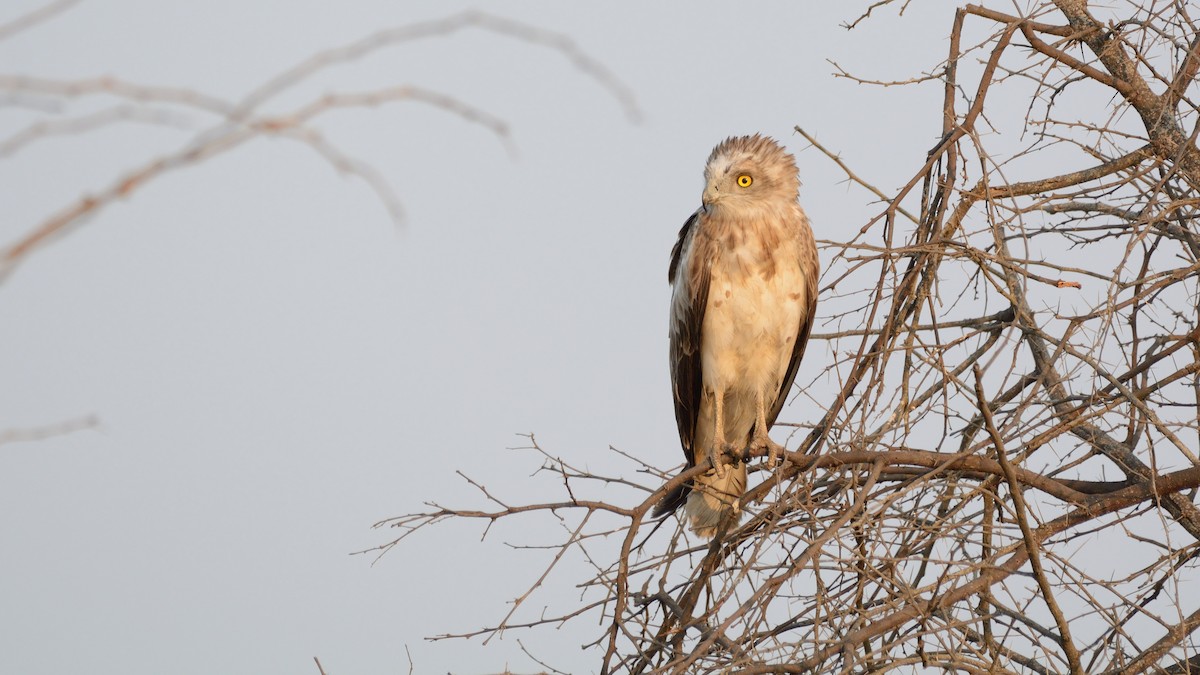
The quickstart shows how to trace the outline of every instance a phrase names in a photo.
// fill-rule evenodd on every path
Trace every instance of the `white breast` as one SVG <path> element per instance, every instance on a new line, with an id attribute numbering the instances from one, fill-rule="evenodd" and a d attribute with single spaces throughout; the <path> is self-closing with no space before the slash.
<path id="1" fill-rule="evenodd" d="M 701 354 L 703 375 L 706 388 L 715 391 L 754 393 L 761 391 L 773 399 L 787 368 L 803 314 L 807 306 L 797 241 L 784 240 L 781 246 L 772 251 L 757 250 L 751 243 L 724 251 L 714 262 L 704 322 Z"/>

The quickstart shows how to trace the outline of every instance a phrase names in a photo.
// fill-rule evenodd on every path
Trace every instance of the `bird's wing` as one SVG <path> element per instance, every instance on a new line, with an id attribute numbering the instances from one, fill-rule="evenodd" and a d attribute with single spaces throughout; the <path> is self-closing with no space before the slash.
<path id="1" fill-rule="evenodd" d="M 801 267 L 804 272 L 804 280 L 806 307 L 800 321 L 788 366 L 777 395 L 767 418 L 768 427 L 773 426 L 788 396 L 801 361 L 811 332 L 817 304 L 819 263 L 813 238 L 806 217 L 802 216 L 803 235 L 801 239 Z"/>
<path id="2" fill-rule="evenodd" d="M 696 422 L 700 409 L 703 388 L 701 364 L 701 337 L 710 279 L 711 261 L 704 237 L 697 237 L 702 211 L 696 211 L 681 228 L 678 240 L 672 250 L 668 277 L 673 289 L 669 331 L 671 374 L 676 417 L 681 441 L 689 466 L 694 464 L 693 450 Z"/>

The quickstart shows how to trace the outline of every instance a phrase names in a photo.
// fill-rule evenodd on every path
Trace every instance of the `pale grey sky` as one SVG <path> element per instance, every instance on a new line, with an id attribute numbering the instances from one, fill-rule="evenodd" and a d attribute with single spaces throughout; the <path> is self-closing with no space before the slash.
<path id="1" fill-rule="evenodd" d="M 797 153 L 805 206 L 821 239 L 843 239 L 865 222 L 870 198 L 791 131 L 802 125 L 887 190 L 904 181 L 939 135 L 940 83 L 885 90 L 835 78 L 828 58 L 873 79 L 905 79 L 937 67 L 952 18 L 949 3 L 914 3 L 900 20 L 891 7 L 849 34 L 839 26 L 871 3 L 491 3 L 487 10 L 569 36 L 632 90 L 643 117 L 633 124 L 613 97 L 554 51 L 473 30 L 392 48 L 326 72 L 281 98 L 280 110 L 323 93 L 411 83 L 447 92 L 508 122 L 515 153 L 481 127 L 411 103 L 331 114 L 315 126 L 343 148 L 375 165 L 401 198 L 407 217 L 399 228 L 361 180 L 342 176 L 301 144 L 267 138 L 155 181 L 40 251 L 0 286 L 0 431 L 96 415 L 99 428 L 37 442 L 0 445 L 0 673 L 315 673 L 315 655 L 332 675 L 408 672 L 407 645 L 418 673 L 533 671 L 516 640 L 567 671 L 594 672 L 599 654 L 579 650 L 600 632 L 594 619 L 481 645 L 479 640 L 428 643 L 425 636 L 495 624 L 547 563 L 544 552 L 513 550 L 502 543 L 549 543 L 559 529 L 535 518 L 500 528 L 480 544 L 480 526 L 452 524 L 415 536 L 378 562 L 348 553 L 386 542 L 390 533 L 369 529 L 379 519 L 421 509 L 423 501 L 480 504 L 454 470 L 470 473 L 513 501 L 545 494 L 533 454 L 509 451 L 533 431 L 546 451 L 582 465 L 632 472 L 607 449 L 611 445 L 666 469 L 680 461 L 666 365 L 667 255 L 681 223 L 698 204 L 703 161 L 724 136 L 763 131 Z M 387 27 L 453 14 L 471 3 L 350 2 L 86 0 L 59 17 L 0 43 L 0 73 L 71 79 L 111 75 L 139 83 L 183 86 L 234 99 L 305 56 Z M 76 197 L 157 155 L 178 148 L 213 120 L 186 112 L 183 128 L 119 123 L 90 134 L 44 140 L 0 161 L 0 235 L 7 244 Z M 589 570 L 571 560 L 529 602 L 527 617 L 576 599 Z M 0 133 L 5 139 L 40 116 L 12 105 L 0 108 Z M 6 0 L 0 22 L 41 6 L 37 0 Z M 801 399 L 782 418 L 806 422 L 820 416 Z M 113 99 L 90 96 L 65 114 L 110 107 Z M 818 371 L 811 354 L 797 381 L 810 382 Z"/>

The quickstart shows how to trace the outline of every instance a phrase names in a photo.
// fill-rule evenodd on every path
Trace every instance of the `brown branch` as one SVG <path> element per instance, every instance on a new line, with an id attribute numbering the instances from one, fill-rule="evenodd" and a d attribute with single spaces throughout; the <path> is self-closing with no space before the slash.
<path id="1" fill-rule="evenodd" d="M 1105 671 L 1104 675 L 1120 675 L 1127 674 L 1131 675 L 1148 671 L 1156 665 L 1167 653 L 1200 627 L 1200 608 L 1189 615 L 1181 622 L 1170 627 L 1163 637 L 1141 653 L 1138 657 L 1129 663 L 1117 668 Z"/>
<path id="2" fill-rule="evenodd" d="M 847 166 L 840 156 L 834 153 L 817 141 L 814 137 L 799 126 L 795 126 L 794 130 L 802 136 L 811 145 L 836 164 L 846 175 L 848 179 L 866 189 L 883 201 L 888 203 L 892 201 L 879 189 L 861 178 Z M 902 208 L 896 207 L 899 213 L 912 222 L 918 222 L 917 218 Z"/>
<path id="3" fill-rule="evenodd" d="M 817 651 L 799 665 L 816 672 L 824 662 L 847 647 L 895 629 L 905 622 L 931 616 L 939 609 L 951 606 L 1001 581 L 1020 569 L 1028 559 L 1027 548 L 1019 548 L 1005 561 L 983 569 L 979 578 L 959 585 L 947 592 L 923 602 L 908 604 L 893 612 L 873 619 L 870 624 Z M 1033 544 L 1039 545 L 1050 537 L 1073 527 L 1145 501 L 1160 499 L 1180 491 L 1200 486 L 1200 467 L 1194 467 L 1158 477 L 1148 483 L 1132 486 L 1109 496 L 1096 499 L 1087 506 L 1074 510 L 1043 525 L 1031 532 Z"/>
<path id="4" fill-rule="evenodd" d="M 1035 22 L 1026 17 L 1011 15 L 978 5 L 968 4 L 963 9 L 967 13 L 989 19 L 999 23 L 1006 24 L 1021 23 L 1041 33 L 1050 34 L 1066 38 L 1079 36 L 1077 32 L 1071 27 Z"/>
<path id="5" fill-rule="evenodd" d="M 0 24 L 0 41 L 7 39 L 51 18 L 78 4 L 79 0 L 57 0 L 16 18 L 4 24 Z"/>
<path id="6" fill-rule="evenodd" d="M 977 363 L 974 367 L 974 384 L 980 412 L 998 460 L 1009 486 L 1009 491 L 1014 503 L 1015 514 L 1022 533 L 1026 552 L 1036 580 L 1041 590 L 1043 599 L 1059 627 L 1059 640 L 1067 657 L 1072 674 L 1083 674 L 1079 651 L 1071 636 L 1069 624 L 1056 600 L 1042 563 L 1041 556 L 1028 520 L 1028 508 L 1015 471 L 1008 458 L 1003 439 L 994 424 L 990 408 L 982 387 L 982 372 Z"/>
<path id="7" fill-rule="evenodd" d="M 1138 72 L 1136 63 L 1125 50 L 1118 35 L 1114 32 L 1106 29 L 1091 15 L 1084 0 L 1053 0 L 1055 5 L 1067 18 L 1071 26 L 1082 33 L 1081 37 L 1114 79 L 1114 87 L 1136 111 L 1142 120 L 1156 155 L 1161 159 L 1172 162 L 1193 188 L 1200 188 L 1200 152 L 1175 121 L 1174 106 L 1177 97 L 1172 86 L 1165 95 L 1155 95 L 1145 80 Z M 1181 76 L 1195 69 L 1194 59 L 1189 57 L 1179 71 Z"/>

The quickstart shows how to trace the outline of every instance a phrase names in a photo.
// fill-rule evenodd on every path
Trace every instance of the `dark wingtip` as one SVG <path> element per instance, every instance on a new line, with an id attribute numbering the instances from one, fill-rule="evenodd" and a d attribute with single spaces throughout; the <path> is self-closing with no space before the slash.
<path id="1" fill-rule="evenodd" d="M 686 501 L 686 497 L 690 486 L 684 484 L 675 488 L 665 496 L 655 507 L 652 513 L 652 517 L 658 518 L 670 515 L 678 509 Z"/>

